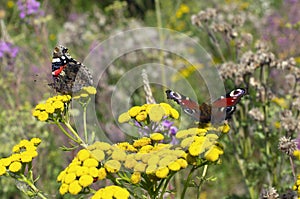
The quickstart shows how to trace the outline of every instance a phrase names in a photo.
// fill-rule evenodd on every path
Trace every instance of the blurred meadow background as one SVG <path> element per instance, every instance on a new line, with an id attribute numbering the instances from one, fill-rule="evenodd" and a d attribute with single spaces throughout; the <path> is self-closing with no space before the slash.
<path id="1" fill-rule="evenodd" d="M 37 121 L 32 115 L 32 111 L 36 104 L 56 94 L 48 85 L 52 80 L 51 71 L 52 51 L 57 44 L 62 44 L 68 47 L 72 56 L 79 61 L 83 61 L 90 51 L 100 42 L 119 32 L 144 27 L 158 27 L 171 29 L 185 34 L 197 41 L 210 54 L 224 81 L 225 88 L 229 90 L 239 87 L 248 88 L 248 95 L 242 99 L 230 124 L 231 133 L 223 139 L 224 151 L 220 164 L 213 165 L 209 168 L 206 181 L 201 188 L 200 199 L 222 198 L 297 198 L 297 175 L 300 171 L 298 144 L 300 129 L 300 95 L 299 91 L 300 71 L 300 0 L 251 0 L 199 1 L 169 0 L 85 1 L 81 0 L 61 1 L 46 0 L 42 1 L 30 0 L 0 0 L 0 138 L 0 157 L 5 157 L 9 155 L 12 147 L 21 139 L 38 137 L 43 140 L 39 150 L 39 155 L 33 163 L 35 172 L 40 175 L 37 185 L 42 191 L 56 198 L 76 198 L 76 196 L 62 196 L 58 193 L 59 185 L 56 180 L 59 173 L 74 157 L 74 152 L 63 152 L 59 147 L 68 143 L 65 135 L 61 134 L 58 128 L 50 124 Z M 114 61 L 107 69 L 97 87 L 96 106 L 97 116 L 101 126 L 112 143 L 131 139 L 120 130 L 110 115 L 110 99 L 115 84 L 123 74 L 134 66 L 149 62 L 162 63 L 173 67 L 193 85 L 199 85 L 199 90 L 195 91 L 205 101 L 207 94 L 203 94 L 205 88 L 195 76 L 195 72 L 198 66 L 193 66 L 170 53 L 161 54 L 158 50 L 151 49 L 129 53 Z M 26 198 L 15 185 L 14 179 L 0 176 L 0 197 L 5 198 Z M 132 95 L 132 105 L 141 105 L 145 103 L 145 94 L 142 87 Z M 158 102 L 166 101 L 162 87 L 153 84 L 152 93 Z M 186 197 L 195 198 L 194 189 L 189 189 Z M 181 80 L 173 76 L 174 85 Z M 173 105 L 179 110 L 179 106 Z"/>

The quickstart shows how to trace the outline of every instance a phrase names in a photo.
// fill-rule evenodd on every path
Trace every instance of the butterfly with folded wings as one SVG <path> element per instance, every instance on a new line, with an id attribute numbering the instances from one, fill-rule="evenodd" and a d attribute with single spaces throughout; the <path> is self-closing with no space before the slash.
<path id="1" fill-rule="evenodd" d="M 215 123 L 222 122 L 220 121 L 230 119 L 233 113 L 236 109 L 236 105 L 246 93 L 246 89 L 242 88 L 238 88 L 231 91 L 225 95 L 214 101 L 210 105 L 206 103 L 199 104 L 187 97 L 179 93 L 175 92 L 171 90 L 166 90 L 167 99 L 173 100 L 181 106 L 185 113 L 186 113 L 193 118 L 201 123 L 206 123 L 210 122 Z"/>
<path id="2" fill-rule="evenodd" d="M 52 62 L 52 72 L 53 82 L 48 85 L 53 88 L 58 92 L 62 94 L 70 94 L 75 93 L 79 91 L 84 87 L 93 85 L 93 79 L 91 74 L 89 70 L 86 66 L 72 58 L 68 52 L 68 48 L 61 45 L 59 45 L 54 48 Z"/>

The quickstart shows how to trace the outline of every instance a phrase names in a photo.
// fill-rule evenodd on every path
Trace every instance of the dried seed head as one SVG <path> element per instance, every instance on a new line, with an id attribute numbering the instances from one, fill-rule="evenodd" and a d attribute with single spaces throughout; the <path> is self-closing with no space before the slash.
<path id="1" fill-rule="evenodd" d="M 276 189 L 272 187 L 271 187 L 267 189 L 264 189 L 260 195 L 260 199 L 277 199 L 279 198 L 279 194 L 278 194 Z"/>
<path id="2" fill-rule="evenodd" d="M 283 152 L 290 156 L 294 154 L 293 153 L 297 148 L 297 142 L 295 140 L 291 140 L 291 138 L 290 137 L 286 138 L 285 136 L 279 139 L 279 149 Z"/>
<path id="3" fill-rule="evenodd" d="M 255 108 L 251 109 L 248 113 L 250 116 L 251 117 L 255 120 L 258 121 L 263 121 L 264 119 L 264 115 L 260 110 L 259 108 Z"/>

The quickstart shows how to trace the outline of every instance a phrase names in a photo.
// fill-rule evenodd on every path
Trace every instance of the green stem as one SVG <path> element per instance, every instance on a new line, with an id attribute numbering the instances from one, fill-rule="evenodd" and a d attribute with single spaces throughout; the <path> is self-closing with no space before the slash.
<path id="1" fill-rule="evenodd" d="M 79 140 L 77 140 L 70 135 L 62 126 L 60 123 L 61 122 L 55 121 L 54 123 L 56 124 L 65 135 L 73 141 L 79 144 L 81 144 L 77 141 Z"/>
<path id="2" fill-rule="evenodd" d="M 85 147 L 86 149 L 87 145 L 80 137 L 70 124 L 69 122 L 66 122 L 64 123 L 71 132 L 77 139 L 77 142 L 76 143 L 80 144 L 84 147 Z"/>
<path id="3" fill-rule="evenodd" d="M 88 104 L 86 104 L 84 105 L 83 106 L 83 122 L 84 132 L 85 142 L 88 143 L 87 128 L 86 114 L 87 106 L 85 106 Z"/>
<path id="4" fill-rule="evenodd" d="M 212 32 L 207 23 L 205 23 L 204 26 L 205 31 L 209 34 L 208 35 L 211 39 L 213 43 L 214 43 L 217 50 L 221 58 L 222 62 L 226 62 L 226 60 L 222 52 L 221 48 L 219 44 L 219 42 L 216 37 L 214 33 Z"/>
<path id="5" fill-rule="evenodd" d="M 297 179 L 295 170 L 295 166 L 293 162 L 293 160 L 291 156 L 289 156 L 289 158 L 292 170 L 292 172 L 295 183 Z"/>
<path id="6" fill-rule="evenodd" d="M 197 167 L 192 167 L 192 168 L 189 173 L 187 179 L 185 181 L 183 190 L 181 195 L 181 199 L 184 199 L 185 194 L 188 187 L 188 183 L 189 184 L 192 177 L 192 173 L 196 170 Z"/>
<path id="7" fill-rule="evenodd" d="M 197 198 L 200 198 L 200 191 L 202 187 L 202 185 L 205 180 L 204 180 L 207 173 L 208 167 L 208 165 L 204 165 L 204 166 L 201 178 L 200 183 L 198 187 Z"/>
<path id="8" fill-rule="evenodd" d="M 164 183 L 164 186 L 161 192 L 160 199 L 163 199 L 164 194 L 170 181 L 173 176 L 174 176 L 175 172 L 173 173 L 168 177 Z"/>
<path id="9" fill-rule="evenodd" d="M 43 195 L 35 185 L 22 174 L 20 175 L 21 177 L 21 179 L 17 179 L 24 182 L 38 195 L 36 196 L 38 196 L 43 199 L 47 199 L 47 197 Z"/>

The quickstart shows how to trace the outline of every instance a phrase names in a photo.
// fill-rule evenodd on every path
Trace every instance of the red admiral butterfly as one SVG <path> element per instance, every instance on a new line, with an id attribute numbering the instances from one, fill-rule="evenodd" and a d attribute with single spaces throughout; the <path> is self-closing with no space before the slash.
<path id="1" fill-rule="evenodd" d="M 91 74 L 87 67 L 81 63 L 72 58 L 68 52 L 68 48 L 61 45 L 56 46 L 53 52 L 52 65 L 52 69 L 53 83 L 48 84 L 58 92 L 64 94 L 70 94 L 80 91 L 82 87 L 88 86 L 92 86 L 93 82 L 93 79 Z"/>
<path id="2" fill-rule="evenodd" d="M 242 88 L 238 88 L 231 91 L 231 92 L 227 93 L 225 97 L 223 96 L 216 100 L 210 105 L 203 103 L 200 105 L 194 101 L 185 96 L 171 90 L 166 90 L 167 99 L 172 99 L 181 106 L 185 113 L 189 114 L 193 118 L 201 123 L 206 123 L 211 122 L 215 123 L 219 122 L 224 119 L 227 120 L 231 117 L 236 108 L 235 106 L 246 93 L 246 90 Z"/>

